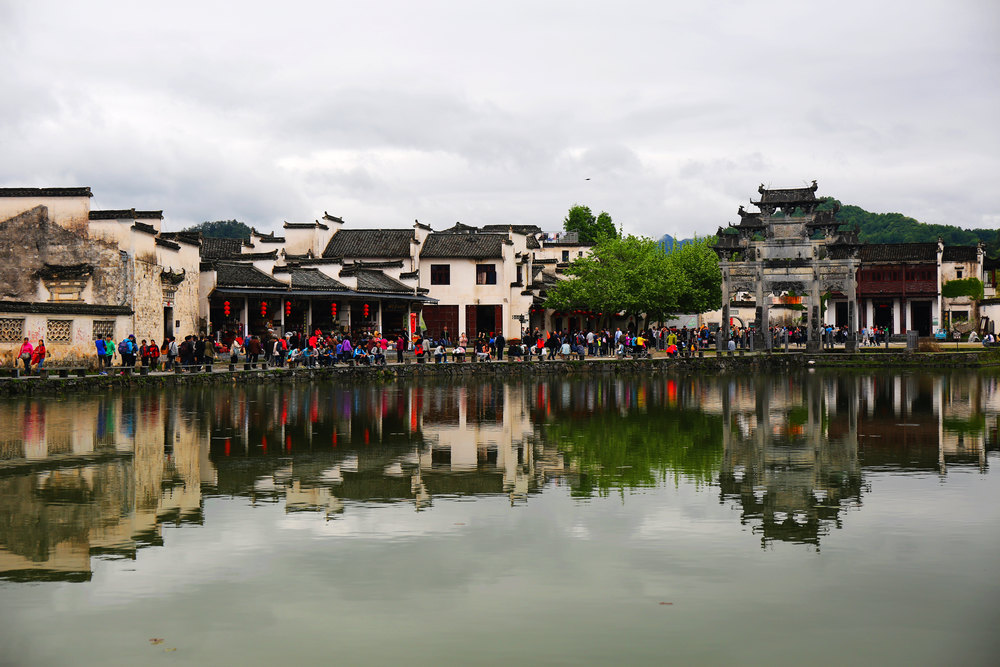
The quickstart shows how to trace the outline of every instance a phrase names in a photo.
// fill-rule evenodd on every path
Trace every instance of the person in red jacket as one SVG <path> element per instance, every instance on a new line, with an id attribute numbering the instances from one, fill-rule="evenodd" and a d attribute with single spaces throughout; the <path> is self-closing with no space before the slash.
<path id="1" fill-rule="evenodd" d="M 38 345 L 34 349 L 31 360 L 31 364 L 36 365 L 36 372 L 40 372 L 43 368 L 47 353 L 43 340 L 39 339 Z"/>

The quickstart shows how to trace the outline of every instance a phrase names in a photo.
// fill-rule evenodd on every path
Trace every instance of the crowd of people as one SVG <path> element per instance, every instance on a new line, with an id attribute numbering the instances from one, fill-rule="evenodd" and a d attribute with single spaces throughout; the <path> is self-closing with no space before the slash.
<path id="1" fill-rule="evenodd" d="M 94 339 L 99 374 L 109 374 L 117 363 L 121 373 L 127 368 L 147 367 L 152 371 L 182 369 L 196 370 L 213 363 L 261 363 L 274 367 L 314 367 L 340 364 L 385 365 L 393 356 L 396 363 L 404 363 L 410 353 L 417 363 L 444 363 L 470 361 L 515 361 L 583 359 L 589 357 L 642 358 L 658 350 L 669 356 L 676 356 L 688 350 L 714 349 L 718 329 L 705 326 L 689 328 L 659 326 L 636 332 L 632 328 L 594 331 L 543 331 L 536 328 L 520 339 L 507 339 L 500 333 L 480 333 L 471 339 L 463 332 L 453 342 L 446 329 L 437 336 L 428 334 L 411 336 L 403 332 L 390 336 L 381 335 L 377 330 L 354 333 L 290 332 L 282 336 L 273 334 L 241 336 L 231 333 L 217 337 L 187 335 L 179 342 L 170 335 L 160 342 L 128 336 L 116 343 L 110 336 Z M 49 354 L 42 339 L 33 346 L 26 337 L 17 354 L 27 373 L 41 371 Z M 805 326 L 777 326 L 768 328 L 772 346 L 791 345 L 802 347 L 809 337 Z M 734 326 L 729 331 L 728 349 L 753 349 L 754 328 Z M 858 330 L 858 344 L 863 347 L 884 344 L 889 334 L 887 328 L 872 326 Z M 848 328 L 828 326 L 823 331 L 823 342 L 844 344 L 848 337 Z"/>

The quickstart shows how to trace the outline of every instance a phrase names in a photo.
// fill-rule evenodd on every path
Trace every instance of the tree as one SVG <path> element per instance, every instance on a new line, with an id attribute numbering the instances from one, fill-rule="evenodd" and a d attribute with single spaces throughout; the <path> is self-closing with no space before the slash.
<path id="1" fill-rule="evenodd" d="M 617 237 L 618 235 L 611 217 L 607 212 L 602 212 L 595 217 L 588 206 L 577 204 L 570 208 L 564 223 L 564 229 L 569 232 L 576 231 L 579 235 L 579 242 L 586 244 L 594 244 L 603 237 Z"/>
<path id="2" fill-rule="evenodd" d="M 720 308 L 722 304 L 721 275 L 717 255 L 711 246 L 709 239 L 700 239 L 696 238 L 692 241 L 675 247 L 669 254 L 669 259 L 676 267 L 684 282 L 676 308 L 675 313 L 699 313 Z"/>
<path id="3" fill-rule="evenodd" d="M 667 253 L 657 240 L 629 235 L 621 238 L 605 237 L 598 241 L 589 255 L 577 258 L 564 270 L 568 278 L 557 283 L 547 294 L 546 306 L 558 310 L 584 309 L 609 316 L 623 311 L 626 317 L 635 317 L 638 326 L 642 327 L 643 318 L 661 321 L 681 312 L 702 312 L 720 307 L 721 301 L 721 276 L 716 255 L 705 240 L 698 240 Z"/>
<path id="4" fill-rule="evenodd" d="M 249 238 L 252 229 L 244 223 L 236 220 L 221 220 L 223 221 L 204 222 L 186 229 L 183 231 L 201 232 L 204 237 L 215 238 L 231 238 L 244 239 Z"/>

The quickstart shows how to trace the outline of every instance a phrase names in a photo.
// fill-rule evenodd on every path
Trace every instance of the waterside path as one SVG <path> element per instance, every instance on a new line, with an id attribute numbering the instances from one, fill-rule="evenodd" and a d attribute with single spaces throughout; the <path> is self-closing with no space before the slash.
<path id="1" fill-rule="evenodd" d="M 100 391 L 116 387 L 165 387 L 213 383 L 261 383 L 321 380 L 342 380 L 346 382 L 441 378 L 505 378 L 580 374 L 677 373 L 691 372 L 704 373 L 779 371 L 810 367 L 855 369 L 952 368 L 1000 367 L 1000 349 L 971 351 L 908 353 L 902 350 L 817 353 L 794 352 L 756 353 L 719 353 L 707 351 L 701 356 L 669 358 L 658 353 L 651 358 L 623 359 L 596 357 L 583 360 L 556 360 L 540 362 L 459 362 L 416 364 L 409 358 L 405 364 L 390 363 L 384 366 L 340 365 L 329 367 L 301 367 L 292 369 L 268 367 L 263 364 L 216 364 L 212 371 L 152 372 L 142 375 L 139 368 L 125 374 L 116 366 L 110 374 L 60 377 L 56 368 L 50 368 L 45 378 L 37 375 L 0 378 L 0 396 L 6 396 Z"/>

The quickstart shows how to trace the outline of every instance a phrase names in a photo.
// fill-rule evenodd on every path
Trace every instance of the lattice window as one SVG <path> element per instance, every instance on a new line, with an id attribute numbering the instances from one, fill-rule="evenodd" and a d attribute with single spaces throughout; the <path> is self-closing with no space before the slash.
<path id="1" fill-rule="evenodd" d="M 53 320 L 47 320 L 47 329 L 46 340 L 51 343 L 68 343 L 72 342 L 72 320 Z"/>
<path id="2" fill-rule="evenodd" d="M 93 325 L 93 339 L 110 337 L 114 338 L 115 320 L 94 320 Z"/>
<path id="3" fill-rule="evenodd" d="M 0 318 L 0 342 L 5 343 L 20 343 L 23 339 L 24 324 L 25 320 L 22 318 Z"/>

